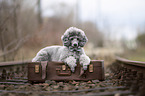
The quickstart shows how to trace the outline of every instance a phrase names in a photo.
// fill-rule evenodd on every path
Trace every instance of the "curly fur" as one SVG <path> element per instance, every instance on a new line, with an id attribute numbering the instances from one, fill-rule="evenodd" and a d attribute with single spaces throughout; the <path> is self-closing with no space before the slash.
<path id="1" fill-rule="evenodd" d="M 85 53 L 82 47 L 84 47 L 85 44 L 88 40 L 84 32 L 80 29 L 74 27 L 70 27 L 70 28 L 66 30 L 64 34 L 61 38 L 62 41 L 64 46 L 54 46 L 46 47 L 40 50 L 37 54 L 32 60 L 32 62 L 43 61 L 60 61 L 66 63 L 71 69 L 73 73 L 75 70 L 76 64 L 78 61 L 82 65 L 84 70 L 86 70 L 88 65 L 89 65 L 90 61 L 90 59 Z"/>

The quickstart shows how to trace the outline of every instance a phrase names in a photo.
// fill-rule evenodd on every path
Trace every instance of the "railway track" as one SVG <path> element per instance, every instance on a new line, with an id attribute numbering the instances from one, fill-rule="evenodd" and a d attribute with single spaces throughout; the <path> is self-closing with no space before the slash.
<path id="1" fill-rule="evenodd" d="M 112 72 L 107 76 L 105 81 L 101 81 L 95 80 L 85 82 L 81 81 L 81 82 L 74 81 L 64 82 L 60 82 L 50 81 L 48 80 L 44 83 L 34 84 L 30 84 L 27 79 L 27 63 L 30 61 L 16 62 L 1 62 L 0 65 L 0 95 L 3 96 L 7 95 L 8 96 L 14 95 L 18 96 L 23 95 L 28 96 L 51 95 L 55 95 L 53 96 L 60 95 L 65 95 L 65 96 L 69 95 L 73 95 L 98 96 L 125 96 L 129 95 L 133 96 L 137 95 L 138 96 L 145 96 L 145 91 L 144 93 L 145 87 L 145 62 L 133 61 L 125 59 L 118 57 L 116 57 L 116 61 L 112 64 L 110 68 Z"/>
<path id="2" fill-rule="evenodd" d="M 111 69 L 113 73 L 114 73 L 112 78 L 116 79 L 121 81 L 121 85 L 128 87 L 132 93 L 133 92 L 135 95 L 140 96 L 145 96 L 145 90 L 144 92 L 145 88 L 145 62 L 135 61 L 124 59 L 125 58 L 116 57 L 116 61 L 113 63 L 111 67 L 112 67 Z"/>

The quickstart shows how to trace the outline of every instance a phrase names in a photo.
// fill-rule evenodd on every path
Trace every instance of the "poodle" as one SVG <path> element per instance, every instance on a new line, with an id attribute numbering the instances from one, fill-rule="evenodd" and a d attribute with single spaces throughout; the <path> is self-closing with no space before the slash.
<path id="1" fill-rule="evenodd" d="M 64 35 L 62 35 L 61 39 L 63 42 L 63 46 L 54 46 L 46 47 L 40 50 L 37 54 L 32 60 L 32 62 L 45 61 L 58 61 L 63 62 L 69 66 L 72 72 L 74 72 L 77 65 L 76 63 L 79 62 L 79 64 L 84 68 L 82 69 L 87 70 L 87 67 L 90 63 L 90 59 L 85 53 L 83 48 L 85 44 L 88 40 L 85 34 L 82 30 L 75 27 L 71 27 L 65 31 Z"/>

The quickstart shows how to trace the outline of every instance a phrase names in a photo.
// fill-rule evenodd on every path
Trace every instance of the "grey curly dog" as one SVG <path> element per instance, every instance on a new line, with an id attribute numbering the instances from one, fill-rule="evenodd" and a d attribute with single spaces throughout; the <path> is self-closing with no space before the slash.
<path id="1" fill-rule="evenodd" d="M 75 63 L 79 62 L 85 71 L 86 69 L 87 71 L 87 67 L 90 63 L 90 59 L 85 53 L 83 48 L 85 44 L 88 40 L 85 34 L 82 30 L 75 27 L 70 27 L 70 28 L 66 30 L 64 34 L 61 38 L 61 39 L 63 42 L 63 46 L 52 46 L 46 47 L 40 50 L 37 54 L 32 60 L 32 62 L 45 61 L 59 61 L 63 62 L 68 65 L 71 69 L 72 72 L 76 71 L 75 70 L 76 65 L 78 65 Z"/>

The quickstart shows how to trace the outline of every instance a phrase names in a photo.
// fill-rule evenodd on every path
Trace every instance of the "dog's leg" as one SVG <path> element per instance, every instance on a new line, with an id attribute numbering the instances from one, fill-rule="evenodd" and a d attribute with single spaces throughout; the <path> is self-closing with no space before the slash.
<path id="1" fill-rule="evenodd" d="M 90 59 L 87 55 L 83 54 L 81 55 L 79 60 L 81 65 L 82 65 L 84 70 L 87 70 L 87 67 L 90 63 Z"/>
<path id="2" fill-rule="evenodd" d="M 43 51 L 39 51 L 36 56 L 32 59 L 32 62 L 45 61 L 50 61 L 50 55 L 46 53 L 48 52 Z"/>
<path id="3" fill-rule="evenodd" d="M 76 71 L 75 70 L 76 65 L 77 66 L 75 57 L 71 56 L 70 56 L 66 58 L 62 61 L 65 62 L 67 65 L 68 63 L 68 65 L 71 69 L 72 72 Z"/>
<path id="4" fill-rule="evenodd" d="M 32 62 L 45 61 L 49 61 L 48 58 L 49 57 L 41 56 L 37 56 L 33 58 L 32 61 Z"/>

